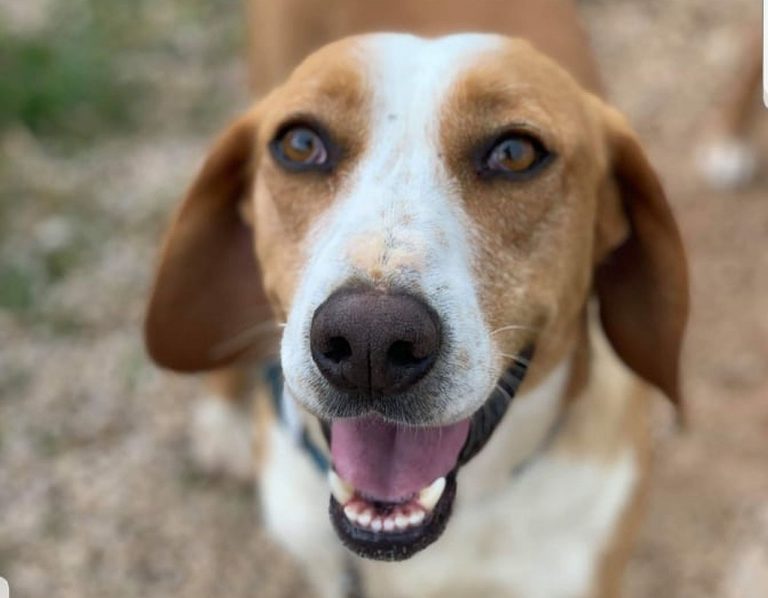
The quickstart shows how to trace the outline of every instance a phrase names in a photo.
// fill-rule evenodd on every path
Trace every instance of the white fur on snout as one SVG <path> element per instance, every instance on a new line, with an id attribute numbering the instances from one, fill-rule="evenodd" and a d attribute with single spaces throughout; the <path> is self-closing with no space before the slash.
<path id="1" fill-rule="evenodd" d="M 443 161 L 439 127 L 442 105 L 459 74 L 476 63 L 480 55 L 501 43 L 497 36 L 466 34 L 431 40 L 396 34 L 368 36 L 359 48 L 372 95 L 371 125 L 365 152 L 330 211 L 315 226 L 306 249 L 307 260 L 289 316 L 282 343 L 282 361 L 287 382 L 299 402 L 316 413 L 321 413 L 324 382 L 310 355 L 309 335 L 313 313 L 333 292 L 351 281 L 363 281 L 380 287 L 410 292 L 424 299 L 440 317 L 445 341 L 444 349 L 433 371 L 432 380 L 440 380 L 439 388 L 433 388 L 434 397 L 423 397 L 439 402 L 440 423 L 456 421 L 471 414 L 484 401 L 495 385 L 501 366 L 479 304 L 476 283 L 473 277 L 469 219 L 465 216 L 457 184 L 450 177 Z"/>

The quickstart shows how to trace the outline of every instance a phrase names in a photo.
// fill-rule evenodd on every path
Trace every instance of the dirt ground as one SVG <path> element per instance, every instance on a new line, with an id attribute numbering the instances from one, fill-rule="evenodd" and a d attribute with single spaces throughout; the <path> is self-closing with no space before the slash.
<path id="1" fill-rule="evenodd" d="M 200 23 L 191 44 L 172 64 L 155 64 L 157 82 L 169 88 L 147 116 L 140 134 L 116 136 L 72 157 L 53 154 L 20 127 L 0 137 L 0 201 L 14 196 L 13 210 L 4 210 L 0 246 L 4 258 L 30 271 L 68 247 L 82 247 L 81 258 L 52 284 L 32 284 L 36 307 L 23 313 L 0 309 L 0 574 L 10 580 L 13 597 L 282 597 L 306 595 L 300 577 L 259 528 L 252 489 L 229 480 L 204 477 L 191 465 L 187 448 L 191 400 L 201 392 L 197 380 L 161 374 L 146 361 L 140 341 L 140 321 L 156 240 L 171 206 L 197 166 L 212 132 L 246 103 L 242 59 L 227 54 L 214 65 L 195 63 L 205 45 L 206 26 Z M 693 285 L 693 314 L 685 351 L 685 382 L 692 418 L 691 430 L 681 435 L 672 432 L 668 406 L 659 403 L 654 477 L 647 518 L 626 579 L 628 598 L 762 598 L 768 595 L 768 162 L 768 111 L 762 113 L 753 137 L 766 167 L 754 185 L 734 193 L 712 193 L 700 182 L 691 166 L 696 144 L 706 137 L 713 99 L 730 77 L 747 28 L 760 18 L 758 0 L 594 0 L 581 2 L 612 100 L 633 120 L 667 186 L 689 247 Z M 204 96 L 213 88 L 227 90 L 218 110 L 201 126 L 179 117 L 179 103 Z M 14 5 L 2 0 L 0 10 Z"/>

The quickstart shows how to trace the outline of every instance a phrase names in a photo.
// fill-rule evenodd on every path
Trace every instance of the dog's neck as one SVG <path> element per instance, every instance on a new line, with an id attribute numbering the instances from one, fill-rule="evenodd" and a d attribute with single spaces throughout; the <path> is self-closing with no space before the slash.
<path id="1" fill-rule="evenodd" d="M 486 445 L 460 472 L 460 495 L 462 500 L 471 500 L 485 496 L 506 484 L 516 469 L 522 466 L 544 448 L 557 425 L 563 409 L 564 399 L 570 378 L 572 357 L 569 355 L 550 371 L 542 381 L 533 388 L 523 390 L 515 397 L 503 419 Z"/>
<path id="2" fill-rule="evenodd" d="M 583 315 L 576 323 L 568 334 L 561 334 L 560 338 L 571 338 L 565 349 L 543 375 L 536 376 L 533 384 L 524 384 L 485 448 L 469 463 L 462 469 L 461 480 L 470 482 L 460 484 L 462 498 L 468 500 L 485 496 L 504 486 L 513 476 L 523 474 L 524 469 L 555 442 L 566 422 L 570 405 L 582 393 L 589 382 L 591 366 L 590 329 L 589 320 L 594 314 L 585 309 Z M 543 358 L 548 361 L 549 354 Z"/>

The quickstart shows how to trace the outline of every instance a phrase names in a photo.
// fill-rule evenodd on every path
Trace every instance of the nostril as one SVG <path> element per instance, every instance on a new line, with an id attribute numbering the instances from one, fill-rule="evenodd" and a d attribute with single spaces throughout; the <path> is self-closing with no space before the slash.
<path id="1" fill-rule="evenodd" d="M 352 350 L 349 342 L 344 337 L 336 336 L 327 340 L 327 350 L 323 351 L 322 353 L 324 357 L 337 364 L 350 358 L 352 354 Z"/>
<path id="2" fill-rule="evenodd" d="M 415 366 L 420 364 L 425 361 L 428 357 L 418 357 L 415 353 L 414 345 L 410 342 L 400 340 L 393 343 L 387 351 L 387 359 L 390 364 L 399 367 Z"/>

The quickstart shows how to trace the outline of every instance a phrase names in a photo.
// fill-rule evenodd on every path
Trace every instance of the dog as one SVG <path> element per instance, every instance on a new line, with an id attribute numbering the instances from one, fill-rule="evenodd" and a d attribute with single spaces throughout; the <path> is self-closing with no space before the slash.
<path id="1" fill-rule="evenodd" d="M 601 98 L 599 77 L 572 5 L 559 1 L 519 2 L 440 3 L 441 12 L 397 0 L 376 16 L 350 2 L 324 3 L 322 20 L 310 3 L 297 0 L 271 7 L 302 16 L 284 43 L 299 35 L 312 48 L 330 34 L 314 22 L 332 22 L 340 5 L 349 9 L 341 34 L 376 26 L 431 34 L 461 28 L 498 31 L 422 37 L 406 33 L 372 33 L 348 36 L 318 49 L 225 131 L 212 149 L 167 230 L 144 322 L 147 349 L 159 366 L 192 373 L 279 358 L 257 387 L 254 460 L 264 521 L 273 538 L 300 562 L 314 591 L 325 597 L 343 596 L 352 586 L 369 596 L 426 597 L 434 596 L 609 597 L 620 595 L 621 576 L 641 514 L 649 467 L 649 404 L 660 391 L 683 412 L 678 365 L 688 309 L 687 267 L 681 238 L 660 184 L 628 122 Z M 225 396 L 240 395 L 237 368 L 219 376 Z M 278 44 L 277 20 L 264 19 L 259 26 Z M 427 18 L 438 18 L 437 31 L 422 27 Z"/>

